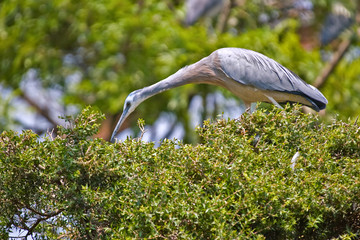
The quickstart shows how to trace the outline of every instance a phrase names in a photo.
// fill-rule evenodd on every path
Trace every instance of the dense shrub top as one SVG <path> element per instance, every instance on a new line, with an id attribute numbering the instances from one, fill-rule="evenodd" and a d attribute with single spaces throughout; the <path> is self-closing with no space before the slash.
<path id="1" fill-rule="evenodd" d="M 360 231 L 360 128 L 357 123 L 347 123 L 335 120 L 329 124 L 325 124 L 315 116 L 303 114 L 298 106 L 283 109 L 258 110 L 251 114 L 246 113 L 236 120 L 219 119 L 213 122 L 207 120 L 197 131 L 202 142 L 195 145 L 184 144 L 178 141 L 164 140 L 157 149 L 153 143 L 145 143 L 138 139 L 130 139 L 114 144 L 91 137 L 98 129 L 102 115 L 88 107 L 74 120 L 69 128 L 60 128 L 58 138 L 48 137 L 39 142 L 38 136 L 30 131 L 24 131 L 20 136 L 13 132 L 3 132 L 0 136 L 0 237 L 9 237 L 10 230 L 16 228 L 35 238 L 104 238 L 111 239 L 138 238 L 203 239 L 242 239 L 247 238 L 266 239 L 323 239 L 338 238 L 349 239 L 359 237 Z"/>

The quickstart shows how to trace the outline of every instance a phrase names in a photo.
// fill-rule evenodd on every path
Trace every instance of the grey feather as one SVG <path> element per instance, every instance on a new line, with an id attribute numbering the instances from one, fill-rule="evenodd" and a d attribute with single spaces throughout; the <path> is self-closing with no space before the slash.
<path id="1" fill-rule="evenodd" d="M 297 75 L 272 59 L 261 54 L 250 50 L 238 48 L 222 48 L 214 52 L 218 54 L 221 67 L 224 73 L 236 81 L 245 85 L 250 85 L 260 89 L 273 91 L 286 92 L 303 96 L 313 104 L 315 109 L 318 110 L 324 109 L 328 101 L 316 88 L 308 84 Z"/>

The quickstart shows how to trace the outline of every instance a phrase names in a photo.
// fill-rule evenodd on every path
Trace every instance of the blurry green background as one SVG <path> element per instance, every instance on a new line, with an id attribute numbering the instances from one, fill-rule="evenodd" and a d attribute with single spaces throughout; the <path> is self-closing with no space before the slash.
<path id="1" fill-rule="evenodd" d="M 360 113 L 360 45 L 356 17 L 358 6 L 355 0 L 342 1 L 328 0 L 313 1 L 307 0 L 282 1 L 272 0 L 229 0 L 215 17 L 202 17 L 191 26 L 184 26 L 187 11 L 185 1 L 175 0 L 105 0 L 101 1 L 69 0 L 4 0 L 0 4 L 0 131 L 13 129 L 18 131 L 30 128 L 40 134 L 50 131 L 58 124 L 65 124 L 59 117 L 77 113 L 86 105 L 97 106 L 107 117 L 98 136 L 108 139 L 122 110 L 125 98 L 132 91 L 152 84 L 172 74 L 182 67 L 195 62 L 221 47 L 239 47 L 255 50 L 272 58 L 299 75 L 308 83 L 313 83 L 345 42 L 349 40 L 349 46 L 320 89 L 329 101 L 324 118 L 355 119 Z M 160 94 L 144 102 L 129 118 L 124 127 L 131 127 L 137 132 L 136 121 L 139 117 L 145 119 L 147 125 L 151 125 L 162 115 L 164 120 L 173 122 L 161 128 L 162 136 L 153 132 L 151 140 L 172 136 L 175 129 L 183 129 L 180 135 L 187 142 L 193 142 L 193 110 L 188 111 L 194 98 L 202 106 L 198 112 L 197 121 L 229 111 L 229 116 L 238 116 L 242 113 L 226 107 L 233 95 L 225 90 L 207 85 L 187 85 Z M 320 35 L 327 17 L 339 3 L 347 10 L 354 22 L 333 41 L 325 46 L 320 45 Z M 237 98 L 234 105 L 242 105 Z"/>

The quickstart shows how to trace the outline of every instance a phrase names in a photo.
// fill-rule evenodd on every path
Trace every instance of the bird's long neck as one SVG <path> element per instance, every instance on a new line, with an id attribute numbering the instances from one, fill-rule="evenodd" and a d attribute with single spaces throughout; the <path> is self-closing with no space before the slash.
<path id="1" fill-rule="evenodd" d="M 211 69 L 206 63 L 206 59 L 204 58 L 198 62 L 191 65 L 185 67 L 179 70 L 172 75 L 156 83 L 145 88 L 141 89 L 142 100 L 144 100 L 162 92 L 173 88 L 192 83 L 204 83 L 204 79 L 211 73 Z M 211 84 L 209 81 L 206 82 Z"/>

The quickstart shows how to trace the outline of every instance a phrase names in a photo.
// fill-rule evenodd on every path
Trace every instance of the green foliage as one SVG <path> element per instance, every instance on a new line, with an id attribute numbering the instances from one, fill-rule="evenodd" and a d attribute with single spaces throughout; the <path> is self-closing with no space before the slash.
<path id="1" fill-rule="evenodd" d="M 74 139 L 80 140 L 84 140 L 90 137 L 91 137 L 97 133 L 99 129 L 101 124 L 101 120 L 105 120 L 105 116 L 94 110 L 89 107 L 87 107 L 82 110 L 82 114 L 77 117 L 76 119 L 72 119 L 72 117 L 68 115 L 65 119 L 70 125 L 69 129 L 61 126 L 60 126 L 58 132 L 59 135 L 70 135 Z"/>
<path id="2" fill-rule="evenodd" d="M 276 1 L 281 5 L 274 4 L 270 5 L 263 1 L 233 1 L 240 4 L 235 6 L 231 10 L 224 32 L 215 32 L 208 29 L 202 21 L 190 27 L 185 27 L 182 23 L 185 16 L 184 1 L 172 0 L 161 1 L 153 0 L 142 1 L 126 0 L 91 1 L 79 0 L 75 1 L 63 0 L 6 0 L 1 2 L 0 13 L 0 85 L 13 92 L 8 99 L 1 99 L 0 104 L 1 119 L 0 130 L 14 129 L 14 121 L 12 102 L 14 98 L 23 96 L 27 89 L 21 86 L 21 82 L 27 79 L 27 73 L 31 70 L 36 73 L 35 77 L 46 92 L 53 88 L 63 92 L 61 103 L 65 109 L 69 105 L 75 105 L 81 108 L 89 104 L 99 106 L 108 116 L 118 114 L 127 95 L 134 90 L 150 85 L 172 74 L 183 66 L 196 62 L 220 47 L 240 47 L 258 51 L 280 62 L 303 78 L 306 82 L 313 83 L 325 64 L 321 59 L 319 48 L 305 49 L 300 40 L 307 32 L 301 34 L 301 22 L 286 11 L 290 5 L 282 1 Z M 328 111 L 329 116 L 339 113 L 342 120 L 357 116 L 359 107 L 359 83 L 360 69 L 358 60 L 351 63 L 341 63 L 322 90 L 329 100 Z M 137 112 L 150 124 L 156 120 L 162 111 L 172 111 L 184 126 L 186 132 L 185 141 L 191 142 L 191 130 L 188 112 L 189 101 L 195 94 L 199 94 L 205 98 L 207 93 L 214 91 L 215 87 L 189 85 L 158 95 L 140 105 Z M 313 1 L 314 9 L 314 22 L 309 26 L 311 38 L 317 38 L 320 23 L 330 11 L 332 4 L 338 0 Z M 274 27 L 269 23 L 259 23 L 262 14 L 275 17 L 274 22 L 282 22 Z M 356 8 L 354 0 L 343 0 L 342 3 L 353 12 Z M 353 47 L 360 45 L 358 39 L 354 37 Z M 80 78 L 76 81 L 71 80 L 74 74 Z M 136 128 L 136 122 L 130 119 L 132 126 Z M 228 96 L 233 96 L 227 91 L 223 92 Z M 35 108 L 42 115 L 48 111 L 40 111 Z"/>
<path id="3" fill-rule="evenodd" d="M 72 239 L 76 238 L 89 239 L 161 238 L 182 239 L 327 239 L 333 238 L 350 239 L 360 236 L 360 125 L 335 120 L 330 124 L 324 124 L 315 116 L 302 114 L 299 106 L 283 109 L 257 110 L 252 114 L 245 113 L 237 120 L 218 119 L 214 122 L 206 121 L 203 127 L 196 129 L 202 141 L 196 145 L 189 145 L 176 141 L 164 140 L 158 148 L 154 148 L 154 144 L 131 139 L 113 144 L 100 139 L 88 138 L 97 131 L 102 115 L 88 107 L 73 121 L 71 128 L 60 128 L 62 135 L 55 138 L 47 137 L 42 141 L 38 141 L 38 136 L 30 131 L 24 131 L 20 136 L 13 132 L 3 132 L 0 136 L 0 238 L 8 238 L 10 229 L 14 227 L 23 228 L 35 238 L 51 239 L 59 237 Z M 291 161 L 296 152 L 300 153 L 293 168 Z M 138 125 L 143 128 L 144 120 L 139 120 Z"/>

